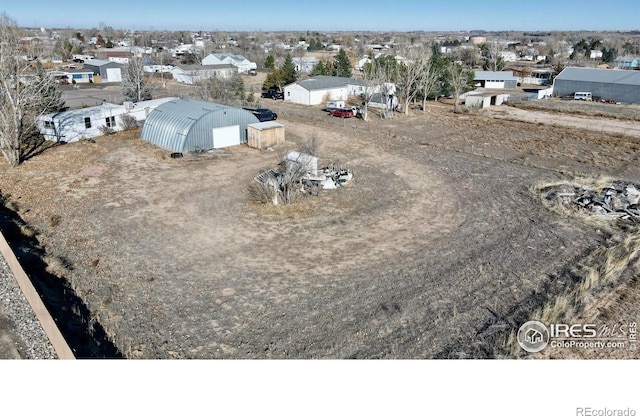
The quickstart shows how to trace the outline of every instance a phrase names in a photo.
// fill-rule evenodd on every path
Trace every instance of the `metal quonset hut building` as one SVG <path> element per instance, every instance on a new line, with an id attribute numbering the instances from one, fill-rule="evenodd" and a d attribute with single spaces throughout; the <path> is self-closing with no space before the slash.
<path id="1" fill-rule="evenodd" d="M 236 145 L 247 142 L 247 125 L 258 122 L 257 117 L 250 112 L 242 109 L 204 101 L 184 99 L 168 102 L 159 106 L 150 113 L 145 122 L 141 134 L 141 138 L 162 148 L 175 152 L 185 153 L 200 150 L 208 150 Z"/>
<path id="2" fill-rule="evenodd" d="M 573 94 L 576 92 L 591 92 L 593 97 L 599 97 L 603 99 L 612 99 L 618 102 L 636 104 L 640 104 L 640 71 L 587 68 L 567 67 L 554 79 L 554 95 L 560 97 Z"/>

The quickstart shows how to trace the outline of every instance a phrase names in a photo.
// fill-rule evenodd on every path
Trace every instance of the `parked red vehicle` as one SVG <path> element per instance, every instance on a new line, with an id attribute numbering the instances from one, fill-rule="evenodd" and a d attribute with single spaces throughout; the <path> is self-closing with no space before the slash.
<path id="1" fill-rule="evenodd" d="M 337 109 L 333 109 L 329 112 L 332 116 L 345 118 L 349 118 L 354 116 L 353 110 L 349 108 L 335 108 Z"/>

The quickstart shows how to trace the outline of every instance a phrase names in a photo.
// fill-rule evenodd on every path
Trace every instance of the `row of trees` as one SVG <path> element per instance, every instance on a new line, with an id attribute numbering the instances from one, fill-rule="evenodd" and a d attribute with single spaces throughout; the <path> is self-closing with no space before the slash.
<path id="1" fill-rule="evenodd" d="M 428 97 L 438 98 L 443 95 L 451 95 L 455 98 L 454 111 L 459 111 L 459 97 L 465 92 L 474 88 L 474 71 L 461 63 L 450 59 L 441 54 L 437 47 L 429 48 L 416 46 L 405 50 L 401 60 L 389 55 L 375 59 L 365 65 L 363 71 L 363 80 L 365 85 L 363 119 L 368 120 L 368 105 L 374 94 L 382 94 L 385 101 L 392 95 L 397 95 L 403 102 L 404 113 L 408 113 L 410 103 L 422 99 L 422 108 L 425 108 Z M 273 56 L 269 55 L 263 64 L 271 70 L 262 87 L 266 90 L 275 88 L 281 91 L 284 86 L 297 81 L 298 77 L 292 57 L 287 55 L 282 65 L 277 69 Z M 322 61 L 314 66 L 311 75 L 321 75 L 347 77 L 352 77 L 352 69 L 350 61 L 345 51 L 341 50 L 332 61 Z M 493 56 L 496 69 L 502 62 L 497 58 L 498 54 L 494 52 Z M 389 85 L 395 85 L 395 92 Z"/>
<path id="2" fill-rule="evenodd" d="M 389 91 L 385 86 L 392 83 L 396 86 L 396 93 L 403 103 L 403 111 L 407 114 L 411 103 L 421 99 L 423 112 L 426 106 L 426 102 L 429 97 L 436 99 L 444 95 L 452 95 L 455 100 L 454 107 L 455 112 L 459 112 L 459 98 L 465 92 L 473 89 L 474 81 L 474 71 L 459 62 L 450 60 L 441 54 L 436 47 L 431 49 L 416 47 L 405 50 L 402 61 L 390 56 L 372 60 L 364 66 L 363 79 L 365 83 L 364 112 L 363 116 L 366 120 L 368 116 L 367 105 L 375 91 L 380 91 L 384 95 L 388 95 Z"/>

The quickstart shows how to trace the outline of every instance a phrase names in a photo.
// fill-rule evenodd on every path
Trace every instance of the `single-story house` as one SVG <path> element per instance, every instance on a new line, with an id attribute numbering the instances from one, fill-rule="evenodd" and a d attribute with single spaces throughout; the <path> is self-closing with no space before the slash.
<path id="1" fill-rule="evenodd" d="M 248 111 L 243 109 L 200 100 L 180 99 L 162 104 L 149 114 L 143 126 L 141 134 L 142 139 L 172 152 L 181 153 L 197 151 L 203 151 L 247 143 L 247 126 L 259 121 L 255 115 Z"/>
<path id="2" fill-rule="evenodd" d="M 232 65 L 237 68 L 237 72 L 246 74 L 250 72 L 249 71 L 257 69 L 257 64 L 248 60 L 248 59 L 241 55 L 237 55 L 228 53 L 212 53 L 202 59 L 202 65 L 220 65 L 227 64 Z"/>
<path id="3" fill-rule="evenodd" d="M 58 82 L 62 84 L 83 83 L 89 83 L 93 82 L 93 71 L 89 69 L 63 69 L 61 70 L 53 71 L 49 74 Z"/>
<path id="4" fill-rule="evenodd" d="M 227 64 L 221 64 L 217 65 L 179 65 L 175 67 L 170 71 L 173 77 L 177 82 L 191 85 L 214 77 L 221 78 L 228 78 L 237 73 L 237 69 L 233 65 Z"/>
<path id="5" fill-rule="evenodd" d="M 39 116 L 36 121 L 37 128 L 46 140 L 68 143 L 100 136 L 104 134 L 103 129 L 108 128 L 116 132 L 123 129 L 122 115 L 130 115 L 140 122 L 144 121 L 153 109 L 164 103 L 178 99 L 173 97 L 165 98 L 134 103 L 126 102 L 122 105 L 108 103 L 98 106 L 47 114 Z"/>
<path id="6" fill-rule="evenodd" d="M 105 60 L 93 59 L 84 62 L 84 69 L 91 70 L 93 71 L 94 77 L 98 75 L 103 82 L 122 82 L 122 70 L 123 66 L 115 62 Z"/>
<path id="7" fill-rule="evenodd" d="M 519 59 L 518 58 L 515 52 L 511 51 L 500 51 L 499 53 L 502 58 L 505 62 L 515 62 Z"/>
<path id="8" fill-rule="evenodd" d="M 486 88 L 506 88 L 510 89 L 517 88 L 518 82 L 518 78 L 514 76 L 512 71 L 475 71 L 474 81 L 477 87 Z"/>
<path id="9" fill-rule="evenodd" d="M 143 71 L 147 73 L 171 73 L 171 71 L 176 67 L 173 65 L 144 65 L 143 67 Z"/>
<path id="10" fill-rule="evenodd" d="M 554 81 L 554 96 L 565 96 L 572 95 L 576 92 L 590 92 L 593 97 L 599 97 L 603 99 L 612 99 L 618 102 L 634 104 L 640 104 L 640 71 L 631 70 L 613 69 L 583 68 L 579 67 L 567 67 L 560 72 L 556 77 Z"/>
<path id="11" fill-rule="evenodd" d="M 293 57 L 292 60 L 296 71 L 302 73 L 309 73 L 313 70 L 314 66 L 318 64 L 319 60 L 315 57 Z"/>
<path id="12" fill-rule="evenodd" d="M 329 100 L 347 100 L 349 96 L 361 96 L 365 91 L 365 86 L 362 79 L 340 77 L 326 76 L 316 76 L 295 82 L 284 87 L 284 101 L 289 102 L 306 105 L 318 105 Z"/>
<path id="13" fill-rule="evenodd" d="M 619 68 L 626 69 L 634 69 L 638 67 L 639 65 L 639 61 L 637 57 L 629 56 L 620 56 L 622 57 L 617 57 L 614 61 L 615 66 Z"/>

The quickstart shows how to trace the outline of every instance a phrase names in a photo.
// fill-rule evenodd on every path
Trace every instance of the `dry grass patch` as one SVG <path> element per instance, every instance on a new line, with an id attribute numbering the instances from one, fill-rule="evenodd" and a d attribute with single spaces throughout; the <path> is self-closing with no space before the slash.
<path id="1" fill-rule="evenodd" d="M 566 292 L 552 299 L 531 314 L 529 320 L 536 320 L 546 324 L 570 321 L 588 308 L 596 307 L 594 302 L 630 282 L 626 280 L 638 278 L 632 273 L 624 273 L 630 270 L 640 257 L 640 227 L 600 218 L 583 210 L 569 209 L 563 204 L 547 200 L 541 196 L 544 191 L 556 187 L 566 185 L 599 189 L 611 185 L 613 179 L 605 177 L 594 177 L 571 182 L 564 181 L 537 185 L 533 189 L 544 205 L 551 210 L 565 216 L 572 216 L 611 233 L 608 246 L 598 247 L 584 260 L 570 271 L 571 277 L 575 284 L 569 285 Z M 502 346 L 509 357 L 520 357 L 524 354 L 517 341 L 517 331 L 513 330 L 504 342 Z M 633 308 L 636 303 L 634 299 L 619 299 L 619 303 L 626 302 Z M 501 352 L 496 352 L 496 356 L 503 356 Z"/>

